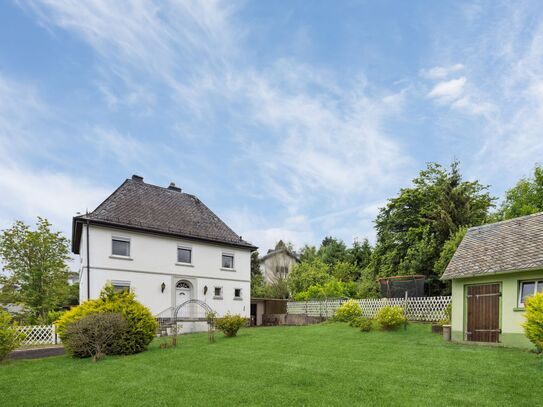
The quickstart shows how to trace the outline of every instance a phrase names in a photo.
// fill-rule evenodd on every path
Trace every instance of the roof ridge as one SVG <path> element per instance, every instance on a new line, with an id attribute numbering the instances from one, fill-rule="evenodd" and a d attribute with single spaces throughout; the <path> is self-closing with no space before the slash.
<path id="1" fill-rule="evenodd" d="M 543 212 L 536 212 L 536 213 L 528 215 L 524 215 L 522 216 L 509 219 L 481 225 L 475 226 L 468 228 L 468 231 L 472 231 L 480 229 L 498 225 L 509 223 L 516 221 L 523 220 L 534 217 L 543 216 Z"/>

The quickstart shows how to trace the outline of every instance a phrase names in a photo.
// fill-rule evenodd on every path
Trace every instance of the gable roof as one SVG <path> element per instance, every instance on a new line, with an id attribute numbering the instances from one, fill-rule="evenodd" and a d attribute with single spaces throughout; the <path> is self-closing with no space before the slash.
<path id="1" fill-rule="evenodd" d="M 450 279 L 536 269 L 543 269 L 543 212 L 535 214 L 468 229 L 466 234 L 442 276 L 442 279 Z"/>
<path id="2" fill-rule="evenodd" d="M 181 192 L 181 189 L 172 184 L 167 188 L 145 183 L 141 177 L 133 175 L 132 179 L 128 179 L 90 214 L 73 217 L 73 225 L 72 252 L 79 254 L 82 225 L 86 223 L 105 225 L 140 231 L 169 235 L 177 237 L 213 242 L 256 250 L 255 246 L 241 238 L 204 204 L 194 195 Z"/>
<path id="3" fill-rule="evenodd" d="M 269 258 L 279 254 L 283 253 L 291 257 L 297 261 L 298 262 L 300 262 L 300 259 L 296 253 L 292 252 L 286 248 L 282 248 L 278 249 L 272 249 L 268 250 L 267 254 L 261 257 L 259 261 L 264 261 Z"/>

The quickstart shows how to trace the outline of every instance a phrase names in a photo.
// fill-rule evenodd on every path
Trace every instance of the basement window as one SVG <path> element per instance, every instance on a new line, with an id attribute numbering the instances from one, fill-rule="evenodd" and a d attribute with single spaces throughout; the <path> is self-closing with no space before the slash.
<path id="1" fill-rule="evenodd" d="M 521 281 L 519 288 L 518 307 L 524 307 L 526 298 L 530 297 L 538 293 L 543 292 L 543 281 Z"/>
<path id="2" fill-rule="evenodd" d="M 126 238 L 118 237 L 113 237 L 112 240 L 112 255 L 114 256 L 118 256 L 129 257 L 130 255 L 130 239 Z"/>
<path id="3" fill-rule="evenodd" d="M 118 293 L 128 291 L 126 292 L 130 292 L 130 281 L 123 281 L 113 280 L 112 283 L 114 290 L 114 291 Z"/>

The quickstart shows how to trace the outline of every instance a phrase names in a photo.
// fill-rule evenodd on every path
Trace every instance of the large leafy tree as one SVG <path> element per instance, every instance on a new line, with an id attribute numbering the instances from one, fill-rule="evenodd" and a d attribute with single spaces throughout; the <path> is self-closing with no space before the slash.
<path id="1" fill-rule="evenodd" d="M 293 296 L 300 292 L 307 290 L 310 286 L 317 285 L 322 285 L 329 281 L 332 278 L 329 273 L 329 266 L 319 258 L 316 258 L 307 262 L 302 262 L 293 266 L 288 278 L 288 288 Z"/>
<path id="2" fill-rule="evenodd" d="M 347 260 L 348 254 L 347 248 L 344 242 L 330 236 L 326 236 L 323 240 L 317 254 L 322 260 L 325 263 L 332 266 L 339 262 Z"/>
<path id="3" fill-rule="evenodd" d="M 10 228 L 2 231 L 0 235 L 0 256 L 4 269 L 8 274 L 5 278 L 5 294 L 15 301 L 25 304 L 32 312 L 34 317 L 43 321 L 47 319 L 48 312 L 56 310 L 65 302 L 69 294 L 67 261 L 70 259 L 68 241 L 60 232 L 52 232 L 50 223 L 45 219 L 39 217 L 34 231 L 22 221 L 18 221 Z"/>
<path id="4" fill-rule="evenodd" d="M 463 181 L 459 168 L 459 163 L 454 161 L 448 169 L 436 163 L 429 163 L 426 169 L 420 172 L 418 177 L 414 179 L 412 187 L 401 189 L 397 197 L 390 199 L 385 207 L 381 209 L 376 219 L 377 241 L 372 257 L 371 264 L 372 274 L 376 276 L 384 276 L 418 274 L 426 275 L 430 281 L 431 292 L 439 293 L 443 288 L 439 281 L 440 276 L 435 273 L 434 266 L 446 241 L 462 227 L 482 224 L 487 219 L 489 208 L 493 206 L 494 198 L 489 195 L 488 188 L 477 181 Z"/>
<path id="5" fill-rule="evenodd" d="M 506 220 L 543 211 L 543 166 L 535 166 L 533 177 L 529 178 L 522 178 L 514 187 L 507 191 L 505 199 L 500 209 L 497 213 L 496 220 Z"/>

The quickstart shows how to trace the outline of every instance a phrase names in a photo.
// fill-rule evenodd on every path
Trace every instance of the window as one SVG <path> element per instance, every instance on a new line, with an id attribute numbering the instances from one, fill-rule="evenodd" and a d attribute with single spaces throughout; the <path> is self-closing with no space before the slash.
<path id="1" fill-rule="evenodd" d="M 242 290 L 240 288 L 236 288 L 235 290 L 234 288 L 234 299 L 239 299 L 243 298 L 241 296 Z"/>
<path id="2" fill-rule="evenodd" d="M 112 284 L 115 292 L 119 292 L 130 291 L 130 281 L 114 281 L 116 280 L 112 281 Z"/>
<path id="3" fill-rule="evenodd" d="M 222 254 L 222 268 L 234 269 L 234 255 L 230 254 Z"/>
<path id="4" fill-rule="evenodd" d="M 190 289 L 190 284 L 184 281 L 178 281 L 176 285 L 176 288 L 181 289 Z"/>
<path id="5" fill-rule="evenodd" d="M 113 237 L 112 240 L 112 255 L 116 256 L 120 256 L 129 257 L 130 255 L 130 239 L 117 237 Z"/>
<path id="6" fill-rule="evenodd" d="M 276 276 L 283 279 L 287 278 L 288 274 L 288 266 L 277 266 L 276 269 Z"/>
<path id="7" fill-rule="evenodd" d="M 190 248 L 178 247 L 177 252 L 177 261 L 180 263 L 184 263 L 191 264 L 192 260 L 192 251 Z"/>
<path id="8" fill-rule="evenodd" d="M 222 299 L 222 287 L 214 287 L 214 298 L 217 299 Z"/>
<path id="9" fill-rule="evenodd" d="M 519 291 L 519 295 L 518 306 L 523 308 L 525 303 L 526 298 L 532 296 L 536 293 L 543 292 L 543 281 L 524 281 L 520 283 Z"/>

